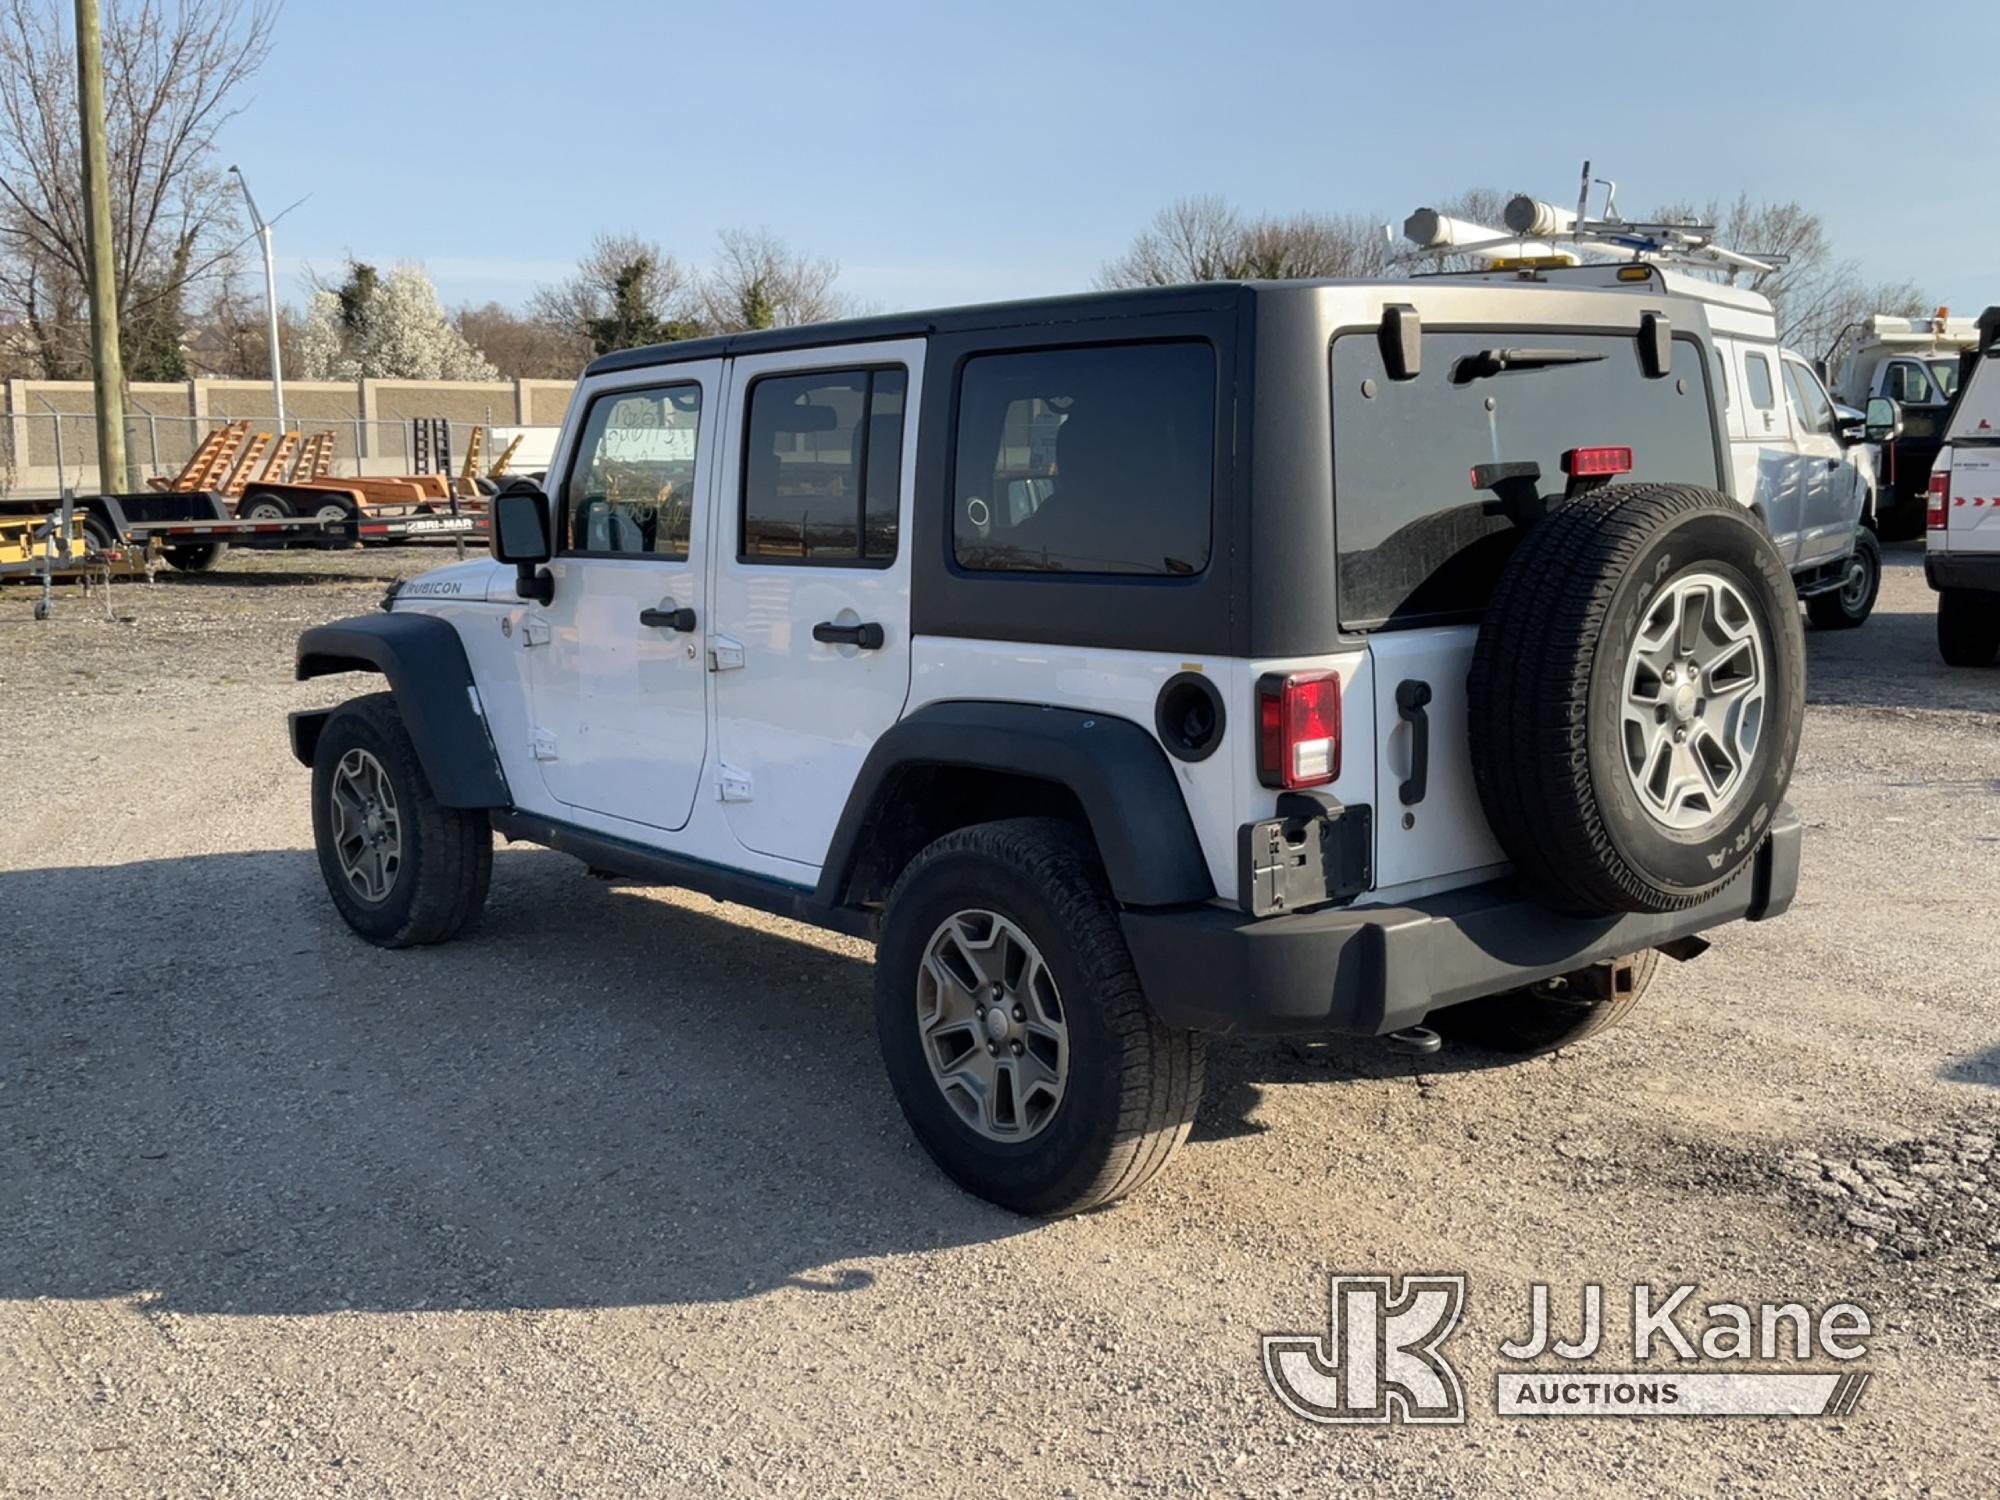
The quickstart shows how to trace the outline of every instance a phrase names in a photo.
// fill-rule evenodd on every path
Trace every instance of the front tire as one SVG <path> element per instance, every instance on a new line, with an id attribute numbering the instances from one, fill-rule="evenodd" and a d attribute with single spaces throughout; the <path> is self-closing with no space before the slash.
<path id="1" fill-rule="evenodd" d="M 1205 1037 L 1161 1024 L 1144 1000 L 1096 854 L 1082 834 L 1057 820 L 1028 818 L 977 825 L 939 838 L 913 859 L 890 894 L 877 956 L 876 993 L 878 1031 L 890 1083 L 913 1132 L 943 1170 L 968 1191 L 1019 1214 L 1056 1216 L 1082 1212 L 1130 1193 L 1155 1176 L 1189 1133 L 1204 1081 Z"/>
<path id="2" fill-rule="evenodd" d="M 1879 593 L 1882 569 L 1880 547 L 1873 533 L 1863 528 L 1857 533 L 1855 550 L 1849 560 L 1842 584 L 1836 589 L 1814 595 L 1806 601 L 1808 616 L 1816 628 L 1826 630 L 1852 629 L 1861 626 L 1871 615 Z"/>
<path id="3" fill-rule="evenodd" d="M 1992 666 L 2000 651 L 2000 595 L 1965 589 L 1948 588 L 1941 591 L 1938 605 L 1937 632 L 1940 653 L 1947 665 L 1981 668 Z"/>
<path id="4" fill-rule="evenodd" d="M 1636 1006 L 1656 973 L 1660 955 L 1652 949 L 1572 974 L 1450 1007 L 1427 1017 L 1427 1024 L 1445 1036 L 1493 1051 L 1526 1056 L 1540 1055 L 1582 1040 L 1622 1022 Z"/>
<path id="5" fill-rule="evenodd" d="M 348 701 L 326 721 L 314 754 L 312 799 L 315 842 L 322 873 L 333 902 L 348 925 L 368 942 L 391 948 L 445 942 L 467 927 L 482 908 L 491 879 L 492 833 L 486 811 L 448 808 L 437 801 L 390 693 L 379 693 Z"/>

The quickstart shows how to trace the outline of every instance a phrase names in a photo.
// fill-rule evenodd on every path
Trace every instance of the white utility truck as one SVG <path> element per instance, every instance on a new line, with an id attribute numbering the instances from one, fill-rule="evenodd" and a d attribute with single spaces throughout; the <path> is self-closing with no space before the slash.
<path id="1" fill-rule="evenodd" d="M 1761 294 L 1714 278 L 1773 264 L 1717 246 L 1710 226 L 1632 223 L 1616 217 L 1615 196 L 1609 193 L 1600 216 L 1587 216 L 1587 196 L 1574 212 L 1519 195 L 1505 206 L 1507 231 L 1481 227 L 1422 208 L 1405 221 L 1404 232 L 1422 255 L 1477 267 L 1439 273 L 1456 279 L 1605 288 L 1648 299 L 1668 295 L 1703 304 L 1711 333 L 1715 380 L 1729 455 L 1730 493 L 1751 510 L 1775 542 L 1816 627 L 1833 629 L 1859 627 L 1873 610 L 1881 575 L 1880 547 L 1867 523 L 1876 505 L 1876 469 L 1860 418 L 1840 414 L 1815 368 L 1796 351 L 1781 347 L 1773 304 Z"/>
<path id="2" fill-rule="evenodd" d="M 1926 577 L 1939 594 L 1938 637 L 1941 654 L 1952 666 L 1991 667 L 2000 655 L 2000 362 L 2000 306 L 1987 309 L 1977 321 L 1974 348 L 1963 357 L 1959 392 L 1943 423 L 1943 440 L 1928 483 Z M 1899 414 L 1887 397 L 1871 402 L 1870 422 L 1892 426 Z"/>
<path id="3" fill-rule="evenodd" d="M 1879 445 L 1877 523 L 1882 534 L 1892 538 L 1914 537 L 1922 528 L 1926 488 L 1943 436 L 1943 423 L 1958 386 L 1961 356 L 1977 347 L 1977 319 L 1953 316 L 1942 306 L 1930 317 L 1874 315 L 1855 326 L 1857 339 L 1838 359 L 1820 361 L 1839 402 L 1859 410 L 1879 396 L 1895 402 L 1903 417 L 1897 437 Z"/>

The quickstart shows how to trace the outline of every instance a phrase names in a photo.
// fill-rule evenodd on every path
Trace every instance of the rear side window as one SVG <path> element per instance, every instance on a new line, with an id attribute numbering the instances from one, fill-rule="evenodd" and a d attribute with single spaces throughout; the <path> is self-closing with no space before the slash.
<path id="1" fill-rule="evenodd" d="M 977 571 L 1188 576 L 1201 573 L 1209 561 L 1216 422 L 1215 356 L 1207 343 L 1172 342 L 1141 345 L 1109 345 L 975 356 L 961 370 L 953 486 L 953 553 L 960 567 Z"/>
<path id="2" fill-rule="evenodd" d="M 1776 409 L 1776 399 L 1769 362 L 1764 355 L 1751 353 L 1745 356 L 1745 371 L 1749 397 L 1752 405 L 1760 411 L 1770 411 Z"/>
<path id="3" fill-rule="evenodd" d="M 1633 336 L 1510 329 L 1424 333 L 1417 379 L 1389 380 L 1374 332 L 1343 335 L 1332 345 L 1333 438 L 1339 614 L 1347 629 L 1435 623 L 1478 613 L 1520 533 L 1494 492 L 1472 488 L 1472 470 L 1477 465 L 1530 463 L 1539 467 L 1534 493 L 1558 501 L 1564 492 L 1563 454 L 1574 447 L 1630 446 L 1633 482 L 1674 480 L 1715 487 L 1721 475 L 1704 349 L 1692 339 L 1674 339 L 1672 372 L 1659 379 L 1645 377 Z M 1517 366 L 1522 356 L 1545 355 L 1548 361 L 1495 370 L 1499 351 Z"/>
<path id="4" fill-rule="evenodd" d="M 896 554 L 906 372 L 899 368 L 821 371 L 761 378 L 751 385 L 743 467 L 741 557 L 766 562 L 887 564 Z"/>

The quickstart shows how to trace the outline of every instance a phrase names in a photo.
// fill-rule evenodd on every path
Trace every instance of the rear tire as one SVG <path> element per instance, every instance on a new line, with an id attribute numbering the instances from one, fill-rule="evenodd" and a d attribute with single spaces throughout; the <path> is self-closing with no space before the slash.
<path id="1" fill-rule="evenodd" d="M 1789 784 L 1804 715 L 1804 645 L 1795 587 L 1774 546 L 1743 507 L 1714 491 L 1678 484 L 1613 486 L 1555 510 L 1524 535 L 1493 594 L 1480 630 L 1469 682 L 1471 761 L 1481 802 L 1497 839 L 1526 885 L 1556 910 L 1587 915 L 1684 910 L 1712 896 L 1751 862 Z"/>
<path id="2" fill-rule="evenodd" d="M 207 545 L 173 546 L 164 548 L 162 555 L 169 566 L 180 572 L 198 574 L 214 571 L 220 564 L 228 549 L 226 542 Z"/>
<path id="3" fill-rule="evenodd" d="M 392 948 L 445 942 L 467 927 L 482 908 L 490 883 L 493 845 L 487 812 L 449 808 L 437 801 L 390 693 L 377 693 L 344 703 L 325 723 L 314 755 L 312 805 L 316 850 L 330 896 L 348 926 L 371 943 Z"/>
<path id="4" fill-rule="evenodd" d="M 1954 666 L 1977 668 L 1991 667 L 2000 651 L 2000 595 L 1973 590 L 1949 588 L 1941 591 L 1938 604 L 1937 631 L 1939 649 L 1945 662 Z"/>
<path id="5" fill-rule="evenodd" d="M 238 505 L 236 513 L 238 519 L 269 522 L 290 520 L 295 513 L 289 502 L 282 496 L 266 491 L 251 491 Z"/>
<path id="6" fill-rule="evenodd" d="M 1865 623 L 1874 608 L 1880 589 L 1882 568 L 1880 546 L 1873 533 L 1864 528 L 1857 532 L 1855 549 L 1840 587 L 1811 597 L 1806 601 L 1808 617 L 1816 628 L 1826 630 L 1853 629 Z"/>
<path id="7" fill-rule="evenodd" d="M 1533 1056 L 1572 1044 L 1620 1023 L 1637 1005 L 1657 970 L 1660 955 L 1653 949 L 1587 970 L 1451 1007 L 1428 1016 L 1426 1024 L 1452 1039 L 1499 1052 Z"/>
<path id="8" fill-rule="evenodd" d="M 891 1086 L 915 1135 L 945 1172 L 970 1192 L 1017 1213 L 1050 1217 L 1081 1212 L 1131 1193 L 1159 1171 L 1188 1135 L 1204 1084 L 1205 1037 L 1161 1024 L 1143 997 L 1095 851 L 1078 831 L 1057 820 L 1028 818 L 972 826 L 943 836 L 912 860 L 890 894 L 876 962 L 877 1027 Z"/>

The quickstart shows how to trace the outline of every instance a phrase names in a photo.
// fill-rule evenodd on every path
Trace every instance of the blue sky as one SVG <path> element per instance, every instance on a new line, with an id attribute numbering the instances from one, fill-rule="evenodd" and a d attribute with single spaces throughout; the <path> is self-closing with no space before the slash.
<path id="1" fill-rule="evenodd" d="M 344 257 L 424 263 L 447 301 L 523 301 L 537 283 L 561 278 L 596 231 L 631 229 L 698 263 L 721 228 L 767 226 L 799 247 L 840 261 L 843 289 L 884 310 L 1080 289 L 1167 201 L 1217 191 L 1248 211 L 1360 211 L 1391 219 L 1467 186 L 1522 187 L 1570 202 L 1583 157 L 1618 182 L 1628 215 L 1669 199 L 1794 197 L 1825 215 L 1837 248 L 1873 279 L 1910 279 L 1963 312 L 2000 300 L 1999 90 L 1978 84 L 1971 62 L 2000 46 L 2000 5 L 1944 0 L 1914 6 L 1772 3 L 1527 6 L 1503 3 L 1366 5 L 1011 0 L 1007 5 L 769 0 L 762 4 L 496 0 L 472 6 L 374 0 L 289 0 L 270 60 L 221 146 L 248 174 L 266 213 L 311 193 L 277 230 L 283 296 L 302 297 L 301 267 L 333 271 Z"/>

